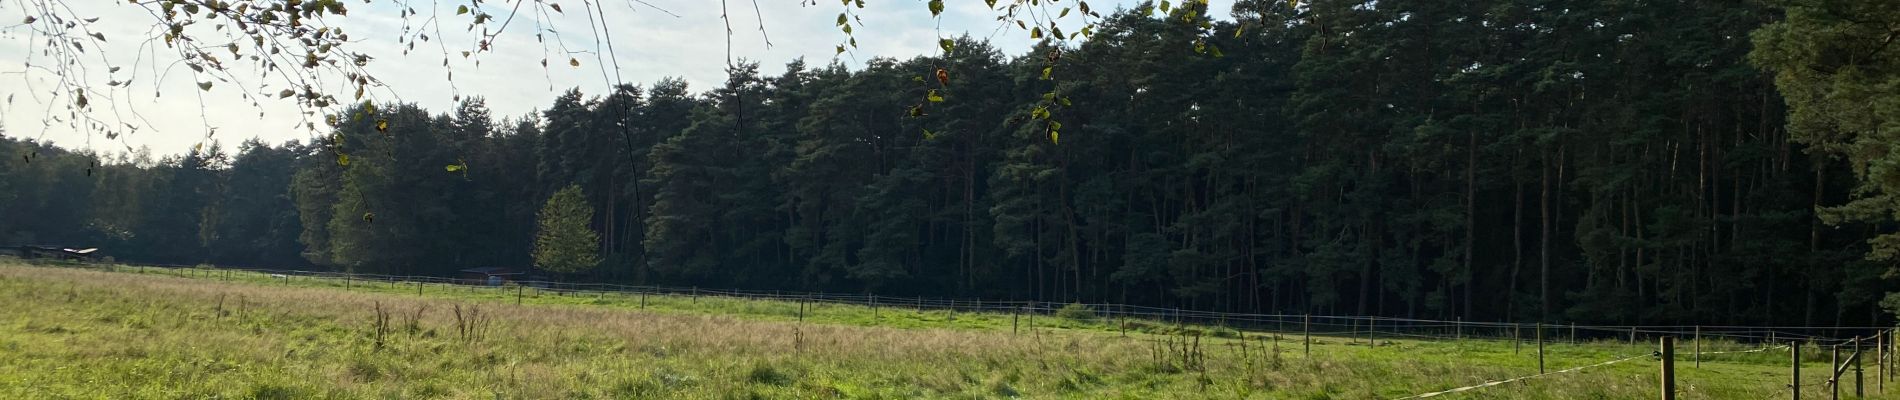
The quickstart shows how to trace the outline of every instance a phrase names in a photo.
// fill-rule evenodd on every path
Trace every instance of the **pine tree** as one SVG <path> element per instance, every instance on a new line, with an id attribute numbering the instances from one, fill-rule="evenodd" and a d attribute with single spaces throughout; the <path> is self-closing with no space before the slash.
<path id="1" fill-rule="evenodd" d="M 588 226 L 594 214 L 579 185 L 569 185 L 551 196 L 538 215 L 538 229 L 534 243 L 534 263 L 536 267 L 553 272 L 567 274 L 584 272 L 598 265 L 597 252 L 598 240 L 596 233 Z"/>

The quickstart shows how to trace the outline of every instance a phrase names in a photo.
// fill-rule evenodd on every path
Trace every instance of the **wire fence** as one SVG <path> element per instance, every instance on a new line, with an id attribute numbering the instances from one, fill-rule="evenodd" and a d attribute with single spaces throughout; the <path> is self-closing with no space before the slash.
<path id="1" fill-rule="evenodd" d="M 622 296 L 676 296 L 797 302 L 878 308 L 900 308 L 913 310 L 1055 316 L 1065 309 L 1081 310 L 1098 320 L 1184 326 L 1190 325 L 1262 332 L 1301 332 L 1311 335 L 1365 337 L 1369 339 L 1464 340 L 1470 339 L 1529 340 L 1541 333 L 1545 339 L 1555 342 L 1624 341 L 1632 345 L 1664 336 L 1726 340 L 1745 343 L 1782 344 L 1792 340 L 1819 345 L 1847 344 L 1851 337 L 1870 336 L 1888 327 L 1856 326 L 1634 325 L 1599 325 L 1451 320 L 1381 316 L 1222 312 L 1111 303 L 1081 303 L 814 292 L 774 290 L 750 290 L 537 280 L 512 280 L 501 285 L 565 295 L 608 294 Z M 117 263 L 124 268 L 159 269 L 180 273 L 214 274 L 239 271 L 281 279 L 316 279 L 389 285 L 431 285 L 473 288 L 497 287 L 486 280 L 430 276 L 373 274 L 285 269 L 245 268 L 197 265 L 135 264 Z"/>
<path id="2" fill-rule="evenodd" d="M 519 297 L 530 287 L 539 294 L 640 296 L 666 296 L 730 300 L 798 302 L 802 321 L 804 305 L 830 305 L 956 313 L 982 313 L 1031 317 L 1030 328 L 1035 329 L 1034 315 L 1058 317 L 1084 309 L 1088 318 L 1120 327 L 1125 334 L 1132 322 L 1161 326 L 1231 329 L 1244 343 L 1249 334 L 1278 341 L 1289 335 L 1304 335 L 1309 347 L 1313 337 L 1347 338 L 1372 344 L 1395 339 L 1438 341 L 1481 340 L 1509 340 L 1520 346 L 1535 342 L 1541 371 L 1545 343 L 1623 341 L 1631 345 L 1651 346 L 1653 337 L 1695 338 L 1693 352 L 1677 352 L 1678 356 L 1692 355 L 1697 362 L 1712 356 L 1749 354 L 1785 349 L 1793 345 L 1821 350 L 1834 345 L 1836 351 L 1851 345 L 1857 354 L 1868 338 L 1893 337 L 1894 328 L 1865 326 L 1624 325 L 1591 325 L 1421 319 L 1404 317 L 1220 312 L 1108 303 L 1062 303 L 788 291 L 768 291 L 532 280 L 517 280 L 499 284 L 482 279 L 190 265 L 69 263 L 64 265 L 86 268 L 129 269 L 190 277 L 231 280 L 236 272 L 240 279 L 283 280 L 287 285 L 298 279 L 319 280 L 319 284 L 346 287 L 383 285 L 394 290 L 413 285 L 420 294 L 427 285 L 472 290 L 490 288 Z M 1660 354 L 1646 352 L 1568 368 L 1416 394 L 1404 399 L 1435 397 L 1486 388 L 1552 375 L 1578 372 Z M 1892 380 L 1890 341 L 1877 346 L 1882 380 Z M 1715 339 L 1717 348 L 1703 351 L 1704 340 Z M 1836 378 L 1847 364 L 1837 364 Z M 1783 393 L 1800 389 L 1788 384 Z M 1185 330 L 1176 329 L 1168 333 L 1184 335 Z M 1825 385 L 1838 383 L 1830 378 Z M 1809 357 L 1820 357 L 1818 350 Z"/>

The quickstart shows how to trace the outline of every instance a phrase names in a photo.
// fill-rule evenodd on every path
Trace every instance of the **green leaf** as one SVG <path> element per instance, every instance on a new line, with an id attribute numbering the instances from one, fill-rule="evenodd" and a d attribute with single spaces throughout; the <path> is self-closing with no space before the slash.
<path id="1" fill-rule="evenodd" d="M 1043 80 L 1047 80 L 1051 79 L 1051 75 L 1053 70 L 1053 66 L 1042 68 L 1041 79 Z"/>
<path id="2" fill-rule="evenodd" d="M 1164 0 L 1159 3 L 1159 10 L 1163 12 L 1170 12 L 1171 8 L 1171 4 L 1168 0 Z"/>
<path id="3" fill-rule="evenodd" d="M 562 9 L 559 4 L 553 3 L 549 3 L 550 8 L 560 13 L 565 13 Z"/>
<path id="4" fill-rule="evenodd" d="M 835 50 L 835 54 L 841 54 L 846 51 L 845 47 L 842 45 L 837 45 Z"/>
<path id="5" fill-rule="evenodd" d="M 842 26 L 848 24 L 847 14 L 841 12 L 838 16 L 836 20 L 836 25 Z"/>
<path id="6" fill-rule="evenodd" d="M 206 81 L 208 82 L 201 82 L 197 85 L 201 90 L 208 91 L 213 87 L 213 82 Z"/>
<path id="7" fill-rule="evenodd" d="M 937 90 L 933 89 L 927 93 L 927 100 L 931 102 L 943 102 L 945 98 L 941 96 Z"/>
<path id="8" fill-rule="evenodd" d="M 1031 29 L 1030 38 L 1035 39 L 1040 39 L 1043 35 L 1042 31 L 1039 26 Z"/>
<path id="9" fill-rule="evenodd" d="M 463 166 L 455 164 L 449 164 L 444 167 L 447 172 L 458 172 L 463 170 L 464 168 Z"/>
<path id="10" fill-rule="evenodd" d="M 350 160 L 348 154 L 338 154 L 337 163 L 342 166 L 346 166 L 350 165 Z"/>
<path id="11" fill-rule="evenodd" d="M 460 5 L 462 6 L 458 6 L 458 8 L 456 12 L 457 15 L 461 15 L 466 14 L 469 12 L 469 8 L 465 5 Z"/>
<path id="12" fill-rule="evenodd" d="M 1070 8 L 1065 7 L 1061 9 L 1057 18 L 1062 18 L 1067 16 L 1070 12 Z"/>
<path id="13" fill-rule="evenodd" d="M 935 140 L 936 134 L 928 129 L 922 129 L 925 140 Z"/>
<path id="14" fill-rule="evenodd" d="M 930 0 L 928 6 L 933 16 L 939 16 L 944 9 L 944 4 L 942 0 Z"/>
<path id="15" fill-rule="evenodd" d="M 955 45 L 954 40 L 945 38 L 947 39 L 940 39 L 939 44 L 940 48 L 946 53 L 950 52 L 954 49 Z"/>

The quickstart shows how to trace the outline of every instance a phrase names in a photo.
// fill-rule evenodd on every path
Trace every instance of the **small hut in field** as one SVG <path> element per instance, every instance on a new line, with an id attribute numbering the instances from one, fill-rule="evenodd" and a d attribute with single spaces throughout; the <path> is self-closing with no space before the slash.
<path id="1" fill-rule="evenodd" d="M 459 278 L 463 284 L 477 285 L 498 286 L 504 283 L 519 280 L 525 273 L 511 269 L 499 267 L 486 267 L 482 268 L 461 269 Z"/>
<path id="2" fill-rule="evenodd" d="M 26 259 L 49 259 L 65 261 L 89 262 L 95 261 L 99 253 L 97 248 L 81 248 L 39 245 L 29 245 L 18 247 L 19 257 Z"/>

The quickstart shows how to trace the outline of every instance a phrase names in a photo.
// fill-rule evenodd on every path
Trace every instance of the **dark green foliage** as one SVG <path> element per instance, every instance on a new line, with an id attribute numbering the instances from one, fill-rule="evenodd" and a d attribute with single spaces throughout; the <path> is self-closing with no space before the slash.
<path id="1" fill-rule="evenodd" d="M 439 116 L 409 105 L 359 106 L 339 116 L 334 135 L 277 149 L 247 142 L 233 159 L 214 147 L 162 160 L 77 154 L 28 141 L 0 141 L 11 158 L 0 177 L 0 242 L 97 242 L 127 260 L 313 265 L 361 271 L 449 275 L 462 268 L 531 266 L 537 210 L 558 190 L 573 186 L 592 217 L 569 225 L 599 233 L 585 248 L 601 265 L 588 279 L 673 285 L 1021 299 L 1066 303 L 1116 302 L 1213 310 L 1553 321 L 1838 324 L 1874 322 L 1892 285 L 1864 255 L 1885 257 L 1892 229 L 1884 132 L 1900 132 L 1878 112 L 1863 120 L 1830 109 L 1888 110 L 1894 51 L 1874 52 L 1882 32 L 1837 16 L 1891 17 L 1842 2 L 1792 2 L 1787 22 L 1775 22 L 1780 10 L 1745 2 L 1606 4 L 1318 0 L 1290 10 L 1285 1 L 1239 1 L 1232 21 L 1213 21 L 1189 6 L 1109 14 L 1079 46 L 1042 43 L 1016 58 L 969 38 L 952 40 L 937 57 L 869 59 L 862 70 L 794 61 L 774 76 L 745 61 L 720 86 L 696 95 L 678 79 L 613 88 L 598 97 L 568 90 L 537 115 L 497 122 L 477 99 Z"/>
<path id="2" fill-rule="evenodd" d="M 594 214 L 579 186 L 569 185 L 552 195 L 537 216 L 537 231 L 534 244 L 534 266 L 552 272 L 568 274 L 584 272 L 598 265 L 599 260 L 596 254 L 598 235 L 588 226 Z"/>

